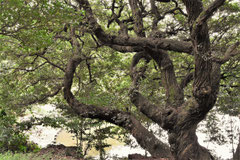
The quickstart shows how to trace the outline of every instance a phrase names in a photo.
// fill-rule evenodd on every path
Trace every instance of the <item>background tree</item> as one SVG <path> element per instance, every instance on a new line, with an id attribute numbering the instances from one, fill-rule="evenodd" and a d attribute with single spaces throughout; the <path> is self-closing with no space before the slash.
<path id="1" fill-rule="evenodd" d="M 189 0 L 175 1 L 148 0 L 150 1 L 130 0 L 95 1 L 90 4 L 88 0 L 38 1 L 10 0 L 1 2 L 0 40 L 2 44 L 0 56 L 2 65 L 1 74 L 1 105 L 10 108 L 22 110 L 27 106 L 36 103 L 54 102 L 58 104 L 63 103 L 61 95 L 63 89 L 64 98 L 69 106 L 67 111 L 77 114 L 82 117 L 104 120 L 122 127 L 135 137 L 138 143 L 154 157 L 169 157 L 182 160 L 189 159 L 205 160 L 213 158 L 207 149 L 198 144 L 196 133 L 197 126 L 214 106 L 216 102 L 221 79 L 226 80 L 221 83 L 222 86 L 239 89 L 237 76 L 235 82 L 229 83 L 228 78 L 239 73 L 239 56 L 236 56 L 239 52 L 239 4 L 230 1 L 220 0 L 193 1 Z M 148 130 L 142 124 L 143 119 L 151 120 L 168 132 L 170 147 L 159 140 Z M 134 107 L 129 103 L 126 97 L 128 95 Z M 49 101 L 48 97 L 56 97 Z M 233 61 L 232 56 L 237 57 Z M 232 107 L 238 111 L 237 107 Z"/>

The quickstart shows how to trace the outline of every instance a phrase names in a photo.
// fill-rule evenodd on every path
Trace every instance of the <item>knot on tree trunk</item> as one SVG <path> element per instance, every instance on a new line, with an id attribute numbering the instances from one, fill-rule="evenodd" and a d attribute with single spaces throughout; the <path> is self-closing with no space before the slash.
<path id="1" fill-rule="evenodd" d="M 209 86 L 205 86 L 203 87 L 198 87 L 194 88 L 194 96 L 197 98 L 203 98 L 207 97 L 211 94 L 212 90 L 213 89 Z"/>
<path id="2" fill-rule="evenodd" d="M 172 130 L 174 127 L 177 121 L 178 113 L 177 115 L 177 110 L 173 108 L 168 108 L 170 109 L 167 109 L 163 112 L 162 117 L 163 117 L 162 120 L 162 125 L 161 125 L 163 129 L 170 130 Z"/>

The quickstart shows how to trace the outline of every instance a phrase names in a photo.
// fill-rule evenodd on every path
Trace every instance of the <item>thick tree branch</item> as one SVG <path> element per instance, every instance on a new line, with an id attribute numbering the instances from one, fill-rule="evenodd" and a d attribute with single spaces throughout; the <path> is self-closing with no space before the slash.
<path id="1" fill-rule="evenodd" d="M 196 22 L 197 25 L 200 25 L 206 22 L 213 14 L 217 9 L 223 5 L 226 0 L 216 0 L 211 4 L 209 5 L 207 9 L 203 10 L 202 12 L 197 19 Z"/>
<path id="2" fill-rule="evenodd" d="M 143 67 L 139 69 L 137 69 L 137 65 L 141 59 L 145 59 L 148 63 L 151 58 L 150 56 L 143 52 L 139 52 L 134 55 L 131 66 L 131 72 L 130 70 L 132 81 L 132 86 L 129 92 L 129 96 L 131 101 L 139 110 L 139 111 L 152 120 L 156 123 L 160 124 L 161 126 L 162 122 L 162 110 L 160 107 L 150 103 L 147 98 L 146 98 L 138 91 L 139 89 L 140 81 L 143 77 L 144 79 L 144 74 L 146 70 L 147 66 L 146 65 Z"/>
<path id="3" fill-rule="evenodd" d="M 212 92 L 216 92 L 211 89 L 211 78 L 212 62 L 210 58 L 211 57 L 210 46 L 210 42 L 207 23 L 203 22 L 200 28 L 199 26 L 197 31 L 196 32 L 195 22 L 202 12 L 203 10 L 203 6 L 202 1 L 198 0 L 194 1 L 190 0 L 183 0 L 184 3 L 186 7 L 189 17 L 188 22 L 190 27 L 191 37 L 192 43 L 194 48 L 193 50 L 194 54 L 195 66 L 194 78 L 193 89 L 193 94 L 199 103 L 199 107 L 204 107 L 207 111 L 213 107 L 212 105 L 206 103 L 212 101 L 216 101 L 212 99 L 212 100 L 209 99 Z M 204 112 L 205 114 L 208 112 Z"/>
<path id="4" fill-rule="evenodd" d="M 191 29 L 192 27 L 193 22 L 197 19 L 197 18 L 202 11 L 203 10 L 203 6 L 202 1 L 198 0 L 194 1 L 190 0 L 182 0 L 186 7 L 187 12 L 188 16 L 188 22 L 190 26 Z"/>
<path id="5" fill-rule="evenodd" d="M 101 27 L 97 22 L 92 12 L 92 10 L 87 0 L 77 0 L 79 6 L 85 10 L 89 25 L 91 29 L 96 36 L 104 45 L 109 46 L 115 45 L 124 46 L 143 46 L 141 47 L 147 46 L 150 48 L 161 49 L 174 51 L 179 52 L 183 52 L 191 54 L 192 50 L 192 46 L 191 44 L 187 42 L 174 40 L 168 39 L 163 39 L 157 38 L 159 39 L 154 38 L 136 37 L 123 38 L 118 36 L 114 36 L 109 34 L 106 34 Z"/>
<path id="6" fill-rule="evenodd" d="M 180 106 L 183 102 L 184 100 L 183 89 L 178 85 L 177 80 L 175 74 L 174 67 L 172 61 L 169 56 L 167 52 L 163 50 L 157 51 L 157 52 L 153 50 L 146 48 L 147 51 L 150 55 L 156 62 L 161 70 L 161 74 L 163 81 L 163 85 L 166 91 L 167 105 L 174 107 L 176 107 Z"/>
<path id="7" fill-rule="evenodd" d="M 153 15 L 154 13 L 154 17 L 152 25 L 152 30 L 156 30 L 157 29 L 157 25 L 159 21 L 160 17 L 160 14 L 157 7 L 155 3 L 155 0 L 150 0 L 151 7 L 151 11 Z"/>
<path id="8" fill-rule="evenodd" d="M 137 0 L 129 0 L 129 3 L 132 11 L 134 22 L 134 30 L 137 36 L 141 37 L 145 37 L 145 34 L 143 30 L 144 28 L 143 29 L 143 24 L 142 13 L 139 6 L 138 7 L 139 1 Z"/>
<path id="9" fill-rule="evenodd" d="M 114 45 L 109 45 L 109 47 L 111 47 L 113 49 L 123 53 L 130 52 L 138 52 L 143 51 L 143 48 L 139 46 L 128 46 Z"/>
<path id="10" fill-rule="evenodd" d="M 198 17 L 195 22 L 193 29 L 193 34 L 195 34 L 194 32 L 199 32 L 201 27 L 203 27 L 201 26 L 207 22 L 207 21 L 213 14 L 217 9 L 223 5 L 226 0 L 216 0 L 211 4 L 209 5 L 207 9 L 203 10 Z"/>
<path id="11" fill-rule="evenodd" d="M 211 110 L 215 103 L 219 88 L 220 78 L 220 65 L 212 62 L 211 54 L 211 50 L 207 20 L 218 7 L 215 7 L 211 5 L 205 10 L 203 10 L 203 5 L 202 1 L 198 0 L 194 1 L 190 0 L 182 0 L 185 4 L 188 15 L 188 21 L 190 28 L 191 36 L 191 40 L 193 45 L 194 61 L 195 66 L 193 88 L 193 98 L 191 99 L 184 105 L 189 108 L 183 108 L 183 113 L 187 111 L 187 114 L 184 116 L 182 115 L 181 121 L 186 121 L 185 124 L 192 123 L 193 126 L 203 120 L 207 113 Z M 215 4 L 216 2 L 220 2 L 223 0 L 218 0 L 213 3 Z"/>

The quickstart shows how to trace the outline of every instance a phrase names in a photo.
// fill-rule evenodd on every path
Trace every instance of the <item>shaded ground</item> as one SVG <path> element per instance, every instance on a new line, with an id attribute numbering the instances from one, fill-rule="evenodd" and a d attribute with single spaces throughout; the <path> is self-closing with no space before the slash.
<path id="1" fill-rule="evenodd" d="M 85 160 L 80 158 L 79 158 L 76 151 L 77 148 L 75 147 L 67 147 L 63 145 L 51 145 L 46 148 L 43 149 L 36 154 L 32 157 L 32 160 L 36 160 L 33 158 L 41 156 L 40 157 L 48 155 L 51 157 L 46 157 L 46 159 L 57 160 Z M 170 159 L 160 158 L 156 158 L 146 157 L 139 154 L 132 154 L 127 157 L 129 158 L 125 158 L 125 159 L 134 160 L 168 160 Z M 117 158 L 115 159 L 119 160 L 122 158 Z M 90 157 L 89 159 L 91 159 Z"/>
<path id="2" fill-rule="evenodd" d="M 76 153 L 77 149 L 76 147 L 67 147 L 63 145 L 50 145 L 46 148 L 42 149 L 38 152 L 37 153 L 32 155 L 30 159 L 33 160 L 35 160 L 40 157 L 44 160 L 85 160 L 80 158 L 79 159 L 77 152 Z M 132 154 L 127 157 L 129 158 L 116 158 L 116 160 L 127 160 L 125 159 L 134 160 L 167 160 L 169 159 L 161 158 L 156 158 L 146 157 L 139 154 Z M 92 159 L 90 158 L 88 158 L 88 160 Z M 113 159 L 115 159 L 114 157 Z"/>
<path id="3" fill-rule="evenodd" d="M 31 156 L 31 159 L 34 160 L 38 157 L 43 157 L 44 159 L 45 160 L 84 160 L 80 158 L 79 158 L 76 151 L 77 148 L 75 147 L 66 147 L 63 145 L 50 145 L 46 148 L 44 148 L 40 150 L 40 151 L 36 153 Z"/>

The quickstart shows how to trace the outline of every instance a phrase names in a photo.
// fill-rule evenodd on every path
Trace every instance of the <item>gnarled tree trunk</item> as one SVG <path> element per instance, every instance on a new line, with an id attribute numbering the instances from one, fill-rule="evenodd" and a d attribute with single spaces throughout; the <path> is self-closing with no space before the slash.
<path id="1" fill-rule="evenodd" d="M 77 66 L 84 59 L 81 55 L 77 38 L 73 28 L 71 36 L 73 51 L 73 57 L 69 61 L 65 72 L 64 91 L 64 97 L 74 112 L 83 117 L 92 118 L 96 118 L 110 122 L 126 129 L 135 137 L 140 146 L 150 152 L 151 156 L 158 157 L 173 158 L 179 160 L 209 160 L 213 158 L 208 150 L 199 144 L 196 134 L 197 124 L 202 121 L 215 104 L 218 92 L 220 80 L 220 66 L 230 58 L 233 50 L 227 51 L 223 59 L 214 59 L 211 54 L 211 47 L 209 37 L 207 21 L 218 8 L 223 4 L 225 0 L 216 0 L 204 10 L 202 0 L 181 0 L 186 6 L 191 43 L 153 36 L 146 37 L 144 30 L 143 20 L 144 14 L 140 8 L 143 7 L 139 0 L 129 0 L 132 16 L 133 26 L 136 37 L 131 37 L 124 31 L 124 36 L 120 34 L 117 36 L 106 33 L 98 23 L 94 15 L 88 0 L 76 0 L 80 8 L 86 10 L 86 18 L 92 34 L 94 34 L 102 45 L 110 47 L 121 52 L 137 52 L 132 60 L 131 71 L 132 85 L 130 89 L 129 94 L 132 103 L 137 107 L 140 112 L 167 131 L 168 131 L 170 148 L 165 144 L 160 141 L 139 122 L 131 113 L 98 106 L 88 105 L 80 103 L 71 92 L 72 80 Z M 162 78 L 162 83 L 165 90 L 166 100 L 165 106 L 157 105 L 153 104 L 139 92 L 140 82 L 145 76 L 147 65 L 150 60 L 154 60 L 157 64 Z M 194 73 L 187 75 L 179 84 L 176 77 L 173 63 L 167 51 L 184 52 L 194 57 Z M 158 12 L 156 2 L 151 0 L 152 13 L 156 16 L 153 23 L 152 29 L 157 29 L 157 22 L 166 16 L 160 17 Z M 184 88 L 193 79 L 192 97 L 188 98 L 184 97 Z M 120 25 L 120 30 L 126 30 L 126 21 L 119 19 L 116 16 L 114 20 Z M 140 68 L 136 67 L 141 59 L 145 59 L 146 65 Z M 176 8 L 183 13 L 183 11 L 178 7 Z M 236 43 L 234 49 L 240 44 Z M 113 10 L 115 1 L 113 1 Z M 178 2 L 174 1 L 177 6 Z M 169 3 L 171 1 L 163 1 Z"/>

